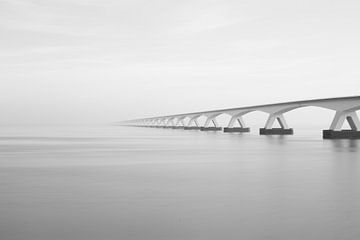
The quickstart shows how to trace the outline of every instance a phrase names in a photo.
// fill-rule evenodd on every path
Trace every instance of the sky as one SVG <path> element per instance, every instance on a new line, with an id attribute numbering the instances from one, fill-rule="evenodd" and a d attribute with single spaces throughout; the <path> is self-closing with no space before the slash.
<path id="1" fill-rule="evenodd" d="M 359 95 L 360 77 L 360 1 L 305 0 L 301 1 L 283 0 L 224 0 L 218 1 L 190 0 L 174 1 L 166 0 L 0 0 L 0 125 L 17 124 L 99 124 L 137 118 L 298 100 Z"/>

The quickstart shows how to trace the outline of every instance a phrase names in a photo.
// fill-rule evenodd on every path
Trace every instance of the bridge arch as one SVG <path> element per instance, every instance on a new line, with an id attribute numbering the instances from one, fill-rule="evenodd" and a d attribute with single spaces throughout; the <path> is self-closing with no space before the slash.
<path id="1" fill-rule="evenodd" d="M 261 112 L 269 114 L 265 126 L 266 127 L 260 130 L 260 134 L 268 134 L 292 134 L 287 125 L 284 114 L 301 108 L 314 107 L 335 111 L 335 115 L 331 124 L 329 130 L 323 130 L 325 135 L 333 136 L 331 131 L 336 132 L 334 136 L 346 137 L 350 136 L 353 137 L 360 138 L 360 122 L 358 117 L 356 111 L 360 110 L 360 96 L 353 96 L 355 97 L 332 98 L 297 101 L 282 103 L 270 104 L 217 110 L 182 114 L 165 116 L 161 116 L 153 118 L 137 119 L 124 122 L 124 124 L 143 126 L 158 126 L 173 127 L 173 126 L 181 123 L 184 127 L 193 124 L 196 126 L 192 129 L 199 129 L 200 127 L 197 121 L 198 118 L 206 118 L 204 127 L 206 127 L 213 122 L 217 131 L 217 120 L 222 115 L 231 117 L 228 128 L 233 128 L 234 124 L 239 122 L 241 129 L 245 125 L 242 118 L 243 116 L 252 112 Z M 346 120 L 349 124 L 353 133 L 349 135 L 340 131 Z M 275 121 L 279 122 L 282 130 L 280 131 L 272 127 Z M 189 123 L 185 123 L 187 119 Z"/>

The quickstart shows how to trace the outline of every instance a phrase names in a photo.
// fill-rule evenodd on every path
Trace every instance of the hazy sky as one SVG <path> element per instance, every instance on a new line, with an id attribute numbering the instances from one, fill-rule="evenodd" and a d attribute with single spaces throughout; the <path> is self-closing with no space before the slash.
<path id="1" fill-rule="evenodd" d="M 85 0 L 0 0 L 0 105 L 1 113 L 0 124 L 87 123 L 105 123 L 125 119 L 266 103 L 313 98 L 359 95 L 360 77 L 360 1 L 304 0 L 300 1 L 278 0 L 191 1 Z"/>

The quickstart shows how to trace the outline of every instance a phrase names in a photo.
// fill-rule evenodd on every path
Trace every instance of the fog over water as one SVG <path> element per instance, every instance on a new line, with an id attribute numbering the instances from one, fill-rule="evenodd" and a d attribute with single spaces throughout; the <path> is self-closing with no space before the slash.
<path id="1" fill-rule="evenodd" d="M 213 239 L 360 240 L 360 141 L 342 140 L 326 141 L 321 138 L 321 130 L 329 128 L 335 112 L 312 106 L 284 113 L 289 126 L 296 132 L 293 136 L 258 136 L 258 129 L 264 126 L 268 114 L 256 111 L 243 116 L 252 133 L 236 134 L 110 126 L 115 122 L 132 119 L 283 102 L 359 95 L 360 63 L 360 1 L 350 0 L 271 0 L 151 0 L 0 0 L 0 240 L 190 240 Z M 223 114 L 216 118 L 222 127 L 227 125 L 231 117 Z M 201 125 L 206 121 L 203 115 L 199 120 Z"/>
<path id="2" fill-rule="evenodd" d="M 231 134 L 164 129 L 132 128 L 114 126 L 68 127 L 2 128 L 3 135 L 0 140 L 0 238 L 10 240 L 87 239 L 267 239 L 358 239 L 360 235 L 360 142 L 349 140 L 321 140 L 321 129 L 302 130 L 293 136 L 258 136 L 255 127 L 251 134 Z"/>
<path id="3" fill-rule="evenodd" d="M 355 0 L 304 0 L 300 1 L 282 0 L 184 0 L 180 1 L 158 0 L 149 1 L 137 0 L 1 0 L 0 5 L 0 71 L 1 75 L 0 104 L 1 113 L 0 124 L 100 124 L 120 120 L 181 113 L 290 101 L 359 95 L 360 34 L 358 30 L 360 2 Z"/>

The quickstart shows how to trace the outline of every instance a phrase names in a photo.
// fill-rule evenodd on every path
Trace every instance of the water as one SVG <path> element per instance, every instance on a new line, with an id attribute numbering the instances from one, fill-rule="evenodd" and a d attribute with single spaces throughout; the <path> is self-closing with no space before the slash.
<path id="1" fill-rule="evenodd" d="M 126 240 L 229 239 L 335 239 L 350 240 L 360 239 L 360 141 L 349 140 L 323 141 L 319 130 L 299 133 L 293 136 L 275 137 L 259 136 L 255 133 L 249 134 L 230 134 L 162 129 L 131 128 L 108 126 L 89 127 L 29 128 L 2 128 L 0 142 L 0 240 L 77 240 L 122 239 Z"/>

